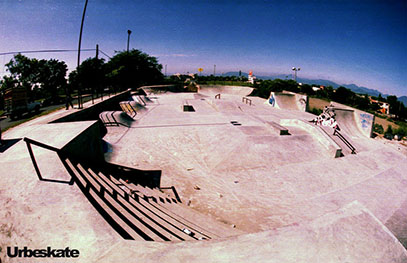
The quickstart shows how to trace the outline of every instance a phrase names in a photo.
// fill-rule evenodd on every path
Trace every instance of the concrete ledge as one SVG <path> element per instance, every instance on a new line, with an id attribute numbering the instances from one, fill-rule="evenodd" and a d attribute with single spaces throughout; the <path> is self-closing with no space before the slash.
<path id="1" fill-rule="evenodd" d="M 273 121 L 266 121 L 266 123 L 270 128 L 278 133 L 280 134 L 278 135 L 290 135 L 289 130 L 285 127 L 284 127 Z"/>
<path id="2" fill-rule="evenodd" d="M 342 154 L 342 150 L 340 146 L 331 138 L 324 132 L 316 126 L 314 125 L 309 124 L 301 120 L 293 119 L 281 119 L 280 121 L 280 125 L 287 126 L 291 126 L 298 127 L 306 131 L 310 134 L 328 150 L 334 157 L 335 158 L 340 157 Z"/>

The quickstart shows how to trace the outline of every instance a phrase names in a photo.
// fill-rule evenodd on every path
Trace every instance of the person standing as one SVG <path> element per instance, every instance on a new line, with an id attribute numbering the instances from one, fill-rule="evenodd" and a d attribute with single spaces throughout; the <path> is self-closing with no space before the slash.
<path id="1" fill-rule="evenodd" d="M 66 90 L 66 110 L 70 109 L 69 108 L 70 105 L 72 109 L 73 107 L 72 98 L 70 94 L 68 87 Z"/>

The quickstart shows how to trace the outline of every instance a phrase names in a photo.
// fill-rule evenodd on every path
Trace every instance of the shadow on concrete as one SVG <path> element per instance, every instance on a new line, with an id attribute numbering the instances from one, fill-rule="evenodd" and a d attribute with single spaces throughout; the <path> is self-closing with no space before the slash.
<path id="1" fill-rule="evenodd" d="M 19 139 L 13 139 L 1 140 L 0 145 L 0 153 L 2 153 L 9 149 L 11 147 L 15 144 L 21 140 L 21 138 L 17 138 Z"/>

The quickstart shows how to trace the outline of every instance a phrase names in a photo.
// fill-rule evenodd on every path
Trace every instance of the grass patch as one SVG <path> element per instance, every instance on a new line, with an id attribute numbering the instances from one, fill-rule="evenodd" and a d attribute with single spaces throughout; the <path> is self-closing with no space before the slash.
<path id="1" fill-rule="evenodd" d="M 308 112 L 318 116 L 323 112 L 323 110 L 319 108 L 311 108 L 307 110 L 309 111 Z"/>
<path id="2" fill-rule="evenodd" d="M 2 129 L 2 134 L 3 133 L 9 129 L 13 128 L 21 124 L 32 120 L 37 118 L 51 113 L 59 110 L 65 108 L 65 106 L 62 106 L 55 109 L 45 111 L 37 115 L 35 115 L 27 119 L 17 121 L 8 127 L 3 130 Z"/>

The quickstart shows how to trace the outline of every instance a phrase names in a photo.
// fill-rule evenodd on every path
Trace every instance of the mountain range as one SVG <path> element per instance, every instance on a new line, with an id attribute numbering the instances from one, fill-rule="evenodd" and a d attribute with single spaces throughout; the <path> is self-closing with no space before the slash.
<path id="1" fill-rule="evenodd" d="M 297 82 L 312 85 L 318 85 L 331 86 L 335 89 L 342 86 L 351 90 L 356 93 L 361 94 L 366 94 L 377 97 L 378 97 L 380 93 L 382 97 L 386 98 L 390 94 L 384 94 L 376 90 L 367 88 L 366 87 L 358 86 L 354 84 L 338 84 L 332 81 L 323 79 L 312 79 L 297 77 Z M 256 76 L 257 79 L 267 80 L 272 79 L 291 79 L 292 75 L 278 74 L 273 75 L 265 76 Z M 223 76 L 239 76 L 239 72 L 228 72 L 221 75 Z M 402 96 L 397 99 L 402 102 L 407 107 L 407 96 Z M 248 77 L 248 73 L 241 72 L 241 76 Z"/>

